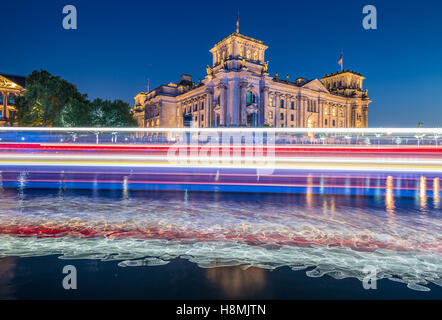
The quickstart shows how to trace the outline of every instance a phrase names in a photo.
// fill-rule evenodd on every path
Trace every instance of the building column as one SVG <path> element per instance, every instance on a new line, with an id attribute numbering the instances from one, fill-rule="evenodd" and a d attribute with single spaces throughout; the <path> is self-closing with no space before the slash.
<path id="1" fill-rule="evenodd" d="M 368 108 L 367 106 L 363 106 L 363 116 L 364 124 L 364 128 L 367 128 L 368 126 Z"/>
<path id="2" fill-rule="evenodd" d="M 275 95 L 275 127 L 279 128 L 280 126 L 281 121 L 280 120 L 280 95 L 281 94 L 277 93 Z"/>
<path id="3" fill-rule="evenodd" d="M 226 88 L 224 84 L 220 83 L 219 85 L 220 93 L 220 126 L 224 126 L 225 124 L 226 101 Z"/>
<path id="4" fill-rule="evenodd" d="M 6 122 L 7 111 L 7 107 L 9 96 L 10 95 L 6 92 L 3 92 L 3 112 L 2 117 Z"/>
<path id="5" fill-rule="evenodd" d="M 204 113 L 205 115 L 205 127 L 211 127 L 212 122 L 211 121 L 212 116 L 211 118 L 212 103 L 211 103 L 213 99 L 212 96 L 213 93 L 212 90 L 208 89 L 206 90 L 205 105 Z"/>
<path id="6" fill-rule="evenodd" d="M 352 127 L 352 123 L 351 119 L 352 115 L 352 108 L 350 104 L 347 104 L 346 107 L 346 126 L 347 128 L 351 128 Z"/>
<path id="7" fill-rule="evenodd" d="M 260 111 L 261 117 L 260 121 L 260 125 L 262 125 L 265 123 L 270 121 L 271 120 L 269 118 L 267 122 L 266 120 L 268 116 L 266 113 L 268 103 L 269 87 L 265 86 L 262 89 L 261 93 L 262 97 L 262 107 Z"/>
<path id="8" fill-rule="evenodd" d="M 305 109 L 304 107 L 305 97 L 301 96 L 300 98 L 299 96 L 299 107 L 300 111 L 299 122 L 299 126 L 300 128 L 304 128 L 305 126 Z"/>
<path id="9" fill-rule="evenodd" d="M 243 80 L 240 83 L 240 98 L 239 117 L 239 123 L 242 127 L 247 125 L 247 111 L 246 106 L 247 92 L 246 87 L 247 89 L 247 82 Z"/>

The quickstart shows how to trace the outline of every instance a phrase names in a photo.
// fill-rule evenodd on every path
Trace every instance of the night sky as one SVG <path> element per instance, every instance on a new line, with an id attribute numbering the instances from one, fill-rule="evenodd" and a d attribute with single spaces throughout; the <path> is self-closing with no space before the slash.
<path id="1" fill-rule="evenodd" d="M 146 90 L 146 78 L 150 79 L 151 89 L 161 84 L 178 81 L 182 73 L 192 74 L 195 81 L 204 77 L 206 65 L 212 62 L 209 48 L 235 30 L 237 12 L 240 11 L 240 33 L 263 41 L 269 48 L 266 53 L 271 76 L 278 72 L 282 78 L 288 73 L 292 81 L 299 76 L 311 79 L 339 70 L 337 61 L 342 50 L 344 55 L 344 67 L 361 73 L 366 79 L 364 85 L 372 101 L 369 112 L 369 127 L 416 127 L 418 121 L 424 122 L 424 127 L 442 126 L 442 1 L 345 0 L 285 1 L 276 0 L 232 1 L 132 1 L 93 1 L 34 1 L 4 1 L 0 9 L 0 26 L 2 37 L 0 72 L 21 75 L 27 75 L 36 69 L 44 69 L 73 83 L 91 98 L 123 99 L 133 105 L 133 98 L 138 92 Z M 367 30 L 362 29 L 362 8 L 368 4 L 376 5 L 378 15 L 378 30 Z M 78 13 L 78 30 L 64 30 L 62 26 L 62 8 L 69 4 L 75 5 Z"/>

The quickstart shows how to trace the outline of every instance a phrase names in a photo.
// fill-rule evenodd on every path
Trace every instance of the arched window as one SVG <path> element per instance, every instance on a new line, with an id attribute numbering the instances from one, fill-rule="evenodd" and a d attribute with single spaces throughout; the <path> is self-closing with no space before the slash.
<path id="1" fill-rule="evenodd" d="M 246 98 L 246 102 L 247 106 L 251 105 L 251 104 L 255 103 L 255 95 L 250 91 L 248 91 L 247 94 Z"/>

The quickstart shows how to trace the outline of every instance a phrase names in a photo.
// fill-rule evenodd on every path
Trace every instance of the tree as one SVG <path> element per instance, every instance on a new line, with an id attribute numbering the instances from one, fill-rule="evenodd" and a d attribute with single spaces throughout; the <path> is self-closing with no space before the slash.
<path id="1" fill-rule="evenodd" d="M 44 70 L 34 71 L 26 78 L 26 90 L 23 96 L 16 98 L 16 107 L 17 111 L 16 120 L 20 126 L 55 126 L 59 125 L 61 111 L 67 106 L 77 105 L 80 103 L 88 103 L 87 96 L 78 92 L 76 86 L 57 76 L 53 76 L 48 72 Z"/>
<path id="2" fill-rule="evenodd" d="M 129 104 L 119 100 L 112 101 L 108 100 L 96 99 L 91 102 L 87 99 L 87 95 L 81 93 L 77 90 L 76 86 L 44 70 L 31 72 L 33 73 L 26 78 L 26 90 L 23 96 L 17 97 L 16 103 L 17 114 L 15 120 L 21 126 L 93 127 L 130 127 L 138 125 L 132 116 Z"/>
<path id="3" fill-rule="evenodd" d="M 91 127 L 91 106 L 89 101 L 85 101 L 87 102 L 77 100 L 73 100 L 65 105 L 58 116 L 56 122 L 58 126 L 65 127 Z"/>
<path id="4" fill-rule="evenodd" d="M 132 127 L 137 126 L 136 120 L 132 116 L 129 104 L 120 100 L 109 101 L 111 100 L 94 99 L 90 104 L 90 112 L 91 126 L 98 127 Z"/>

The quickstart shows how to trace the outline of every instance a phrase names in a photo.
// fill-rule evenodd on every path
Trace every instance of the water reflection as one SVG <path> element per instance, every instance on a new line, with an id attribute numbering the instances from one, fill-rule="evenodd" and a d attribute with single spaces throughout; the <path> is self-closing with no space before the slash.
<path id="1" fill-rule="evenodd" d="M 128 260 L 121 265 L 162 265 L 179 256 L 207 269 L 207 279 L 220 284 L 226 294 L 241 296 L 244 288 L 261 288 L 266 282 L 259 270 L 287 266 L 294 270 L 316 267 L 315 271 L 309 271 L 308 276 L 330 275 L 339 279 L 350 277 L 362 279 L 364 265 L 377 265 L 380 278 L 398 277 L 417 290 L 425 290 L 419 285 L 431 282 L 440 285 L 442 280 L 440 220 L 440 210 L 426 203 L 426 215 L 421 215 L 423 208 L 418 199 L 397 197 L 393 177 L 384 177 L 382 182 L 371 180 L 371 187 L 379 185 L 386 190 L 386 197 L 369 197 L 313 195 L 276 195 L 227 193 L 163 192 L 134 192 L 129 190 L 93 191 L 51 190 L 5 189 L 0 195 L 0 256 L 35 256 L 58 254 L 70 259 Z M 422 178 L 403 179 L 404 186 L 421 186 Z M 239 268 L 244 264 L 252 266 L 247 272 Z M 335 178 L 335 183 L 345 183 L 346 179 Z M 433 191 L 439 183 L 433 180 Z M 364 189 L 365 176 L 360 187 Z M 249 279 L 248 272 L 255 275 Z"/>
<path id="2" fill-rule="evenodd" d="M 207 269 L 205 273 L 208 281 L 218 286 L 222 291 L 226 299 L 237 299 L 249 297 L 260 292 L 265 286 L 267 281 L 265 269 L 251 268 L 245 270 L 244 266 L 236 266 L 234 267 L 229 267 L 213 268 Z"/>
<path id="3" fill-rule="evenodd" d="M 433 183 L 433 200 L 434 206 L 435 208 L 439 208 L 440 202 L 440 198 L 439 194 L 440 190 L 440 179 L 438 178 L 434 178 Z"/>
<path id="4" fill-rule="evenodd" d="M 425 211 L 427 206 L 427 201 L 426 178 L 423 176 L 420 177 L 419 188 L 419 194 L 420 204 L 421 210 Z"/>
<path id="5" fill-rule="evenodd" d="M 13 282 L 15 275 L 15 270 L 17 261 L 17 257 L 7 257 L 3 258 L 0 258 L 0 299 L 15 299 L 15 288 Z"/>
<path id="6" fill-rule="evenodd" d="M 387 212 L 392 213 L 394 213 L 395 206 L 394 202 L 393 185 L 393 178 L 392 176 L 388 176 L 386 180 L 386 186 L 385 203 Z"/>

